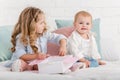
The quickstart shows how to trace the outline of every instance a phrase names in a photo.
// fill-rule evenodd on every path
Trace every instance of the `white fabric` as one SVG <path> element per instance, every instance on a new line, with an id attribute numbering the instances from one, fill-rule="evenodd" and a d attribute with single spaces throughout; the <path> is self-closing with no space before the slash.
<path id="1" fill-rule="evenodd" d="M 115 61 L 117 62 L 113 61 L 115 62 L 107 62 L 107 64 L 105 65 L 94 68 L 86 68 L 78 70 L 79 71 L 72 72 L 65 74 L 42 74 L 35 72 L 37 71 L 31 72 L 32 71 L 17 72 L 13 72 L 9 71 L 9 68 L 6 68 L 2 66 L 7 62 L 0 62 L 0 80 L 120 80 L 120 61 Z"/>
<path id="2" fill-rule="evenodd" d="M 99 52 L 98 53 L 96 42 L 94 36 L 91 34 L 89 34 L 89 40 L 87 40 L 83 39 L 77 31 L 74 31 L 68 39 L 68 46 L 67 44 L 68 50 L 68 54 L 71 54 L 79 58 L 79 59 L 85 57 L 89 57 L 95 59 L 100 59 L 101 58 Z"/>

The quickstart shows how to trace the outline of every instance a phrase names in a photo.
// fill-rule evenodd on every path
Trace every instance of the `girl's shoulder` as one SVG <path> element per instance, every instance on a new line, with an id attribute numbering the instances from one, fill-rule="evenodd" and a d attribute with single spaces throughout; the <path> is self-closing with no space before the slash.
<path id="1" fill-rule="evenodd" d="M 53 36 L 54 33 L 47 31 L 43 33 L 43 37 L 42 35 L 41 38 L 48 38 L 52 36 Z"/>
<path id="2" fill-rule="evenodd" d="M 47 31 L 43 33 L 43 37 L 46 37 L 51 35 L 51 32 Z"/>

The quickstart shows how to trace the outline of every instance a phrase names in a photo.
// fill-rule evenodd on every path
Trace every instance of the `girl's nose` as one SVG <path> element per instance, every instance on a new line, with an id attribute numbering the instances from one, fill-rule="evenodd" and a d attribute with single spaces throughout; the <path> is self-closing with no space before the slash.
<path id="1" fill-rule="evenodd" d="M 45 23 L 42 24 L 45 26 Z"/>

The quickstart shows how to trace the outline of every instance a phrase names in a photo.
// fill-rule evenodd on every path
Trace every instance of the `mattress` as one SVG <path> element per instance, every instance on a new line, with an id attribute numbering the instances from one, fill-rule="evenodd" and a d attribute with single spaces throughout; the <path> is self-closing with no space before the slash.
<path id="1" fill-rule="evenodd" d="M 7 61 L 3 62 L 0 62 L 0 80 L 120 80 L 120 61 L 107 62 L 107 64 L 105 65 L 94 68 L 87 68 L 78 70 L 74 72 L 72 72 L 61 74 L 41 74 L 37 72 L 39 71 L 32 71 L 16 72 L 11 72 L 10 69 L 3 66 Z"/>

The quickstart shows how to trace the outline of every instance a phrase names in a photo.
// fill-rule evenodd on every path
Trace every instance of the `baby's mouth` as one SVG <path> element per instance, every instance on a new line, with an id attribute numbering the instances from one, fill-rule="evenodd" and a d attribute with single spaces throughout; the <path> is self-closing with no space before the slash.
<path id="1" fill-rule="evenodd" d="M 81 28 L 81 30 L 87 30 L 87 28 Z"/>

